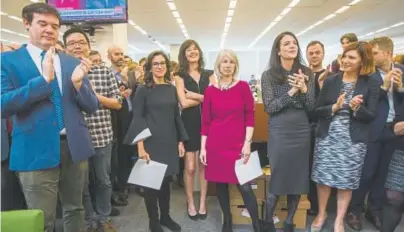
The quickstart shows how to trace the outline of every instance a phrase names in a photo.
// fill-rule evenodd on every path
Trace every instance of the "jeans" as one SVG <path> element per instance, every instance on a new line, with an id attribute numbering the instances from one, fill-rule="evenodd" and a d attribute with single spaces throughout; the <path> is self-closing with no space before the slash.
<path id="1" fill-rule="evenodd" d="M 95 155 L 89 159 L 89 173 L 85 178 L 87 182 L 83 192 L 83 204 L 85 208 L 85 214 L 86 222 L 87 226 L 92 223 L 96 220 L 101 223 L 109 222 L 109 216 L 111 212 L 111 204 L 112 186 L 110 178 L 111 166 L 111 161 L 112 143 L 110 143 L 104 147 L 99 148 L 95 148 Z M 89 175 L 94 178 L 90 178 L 94 181 L 94 192 L 93 196 L 91 196 L 89 190 L 88 185 L 89 181 Z M 95 197 L 95 207 L 93 207 L 91 197 L 93 197 Z M 98 213 L 98 218 L 96 218 L 96 213 Z M 94 209 L 97 210 L 95 214 Z"/>

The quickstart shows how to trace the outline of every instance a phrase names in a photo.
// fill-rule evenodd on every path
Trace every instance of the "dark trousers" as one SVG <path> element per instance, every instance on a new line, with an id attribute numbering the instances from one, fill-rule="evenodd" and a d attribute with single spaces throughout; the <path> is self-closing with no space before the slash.
<path id="1" fill-rule="evenodd" d="M 350 212 L 357 215 L 361 213 L 364 207 L 364 201 L 367 193 L 369 192 L 368 201 L 368 209 L 374 216 L 380 216 L 381 211 L 386 199 L 384 186 L 387 176 L 389 165 L 395 148 L 396 138 L 391 127 L 385 127 L 380 137 L 377 141 L 372 141 L 368 143 L 366 156 L 365 160 L 359 188 L 357 190 L 353 191 L 352 198 L 350 205 Z"/>
<path id="2" fill-rule="evenodd" d="M 27 208 L 23 192 L 18 178 L 15 172 L 9 170 L 9 164 L 7 160 L 1 162 L 1 211 L 18 210 L 26 209 Z"/>
<path id="3" fill-rule="evenodd" d="M 113 189 L 113 191 L 117 191 L 117 178 L 119 170 L 118 161 L 118 143 L 116 139 L 115 139 L 110 143 L 112 143 L 111 162 L 111 168 L 110 179 L 112 183 Z"/>
<path id="4" fill-rule="evenodd" d="M 134 162 L 133 158 L 138 156 L 137 153 L 137 147 L 135 146 L 131 146 L 124 144 L 119 144 L 118 148 L 117 159 L 117 165 L 118 167 L 116 175 L 117 175 L 116 190 L 121 193 L 125 192 L 127 188 L 127 183 L 129 176 L 134 164 Z"/>

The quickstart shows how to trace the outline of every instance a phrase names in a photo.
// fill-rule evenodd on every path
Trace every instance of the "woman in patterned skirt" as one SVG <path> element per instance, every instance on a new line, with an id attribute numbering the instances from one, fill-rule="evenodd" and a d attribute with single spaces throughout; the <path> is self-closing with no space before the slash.
<path id="1" fill-rule="evenodd" d="M 387 204 L 383 207 L 382 216 L 382 223 L 381 232 L 389 232 L 394 231 L 397 226 L 400 222 L 404 207 L 404 101 L 401 106 L 399 111 L 396 112 L 395 124 L 394 129 L 395 134 L 400 137 L 398 142 L 397 147 L 393 155 L 390 165 L 385 187 L 386 187 Z"/>
<path id="2" fill-rule="evenodd" d="M 370 126 L 375 114 L 378 101 L 378 95 L 379 87 L 376 79 L 369 77 L 375 70 L 371 47 L 366 41 L 352 44 L 345 49 L 342 58 L 342 66 L 344 71 L 326 79 L 316 104 L 316 115 L 319 119 L 316 134 L 317 138 L 314 157 L 312 180 L 317 183 L 319 207 L 319 212 L 311 227 L 311 231 L 321 231 L 323 225 L 327 218 L 326 209 L 331 187 L 338 189 L 338 205 L 337 216 L 334 225 L 334 231 L 339 232 L 344 231 L 344 218 L 351 198 L 352 190 L 358 189 L 366 151 L 366 144 Z"/>

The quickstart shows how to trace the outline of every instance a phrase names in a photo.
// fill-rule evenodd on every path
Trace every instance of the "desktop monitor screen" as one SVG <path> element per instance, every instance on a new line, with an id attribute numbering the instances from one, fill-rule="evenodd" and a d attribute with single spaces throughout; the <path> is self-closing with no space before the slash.
<path id="1" fill-rule="evenodd" d="M 128 18 L 127 11 L 127 0 L 47 0 L 48 4 L 56 8 L 59 12 L 62 20 L 62 24 L 70 24 L 78 22 L 99 23 L 122 23 L 127 22 Z"/>

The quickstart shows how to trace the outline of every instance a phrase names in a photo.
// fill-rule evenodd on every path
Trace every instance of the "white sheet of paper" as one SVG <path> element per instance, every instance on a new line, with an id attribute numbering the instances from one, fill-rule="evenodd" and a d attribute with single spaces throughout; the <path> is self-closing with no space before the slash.
<path id="1" fill-rule="evenodd" d="M 160 190 L 162 182 L 164 178 L 167 168 L 166 164 L 159 163 L 152 160 L 148 163 L 142 159 L 138 159 L 133 168 L 128 179 L 128 183 L 150 188 Z"/>
<path id="2" fill-rule="evenodd" d="M 242 158 L 236 161 L 235 165 L 235 169 L 236 175 L 240 184 L 241 185 L 242 185 L 261 176 L 263 174 L 260 163 L 258 153 L 256 152 L 252 152 L 248 161 L 247 164 L 243 164 L 244 159 Z"/>

